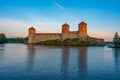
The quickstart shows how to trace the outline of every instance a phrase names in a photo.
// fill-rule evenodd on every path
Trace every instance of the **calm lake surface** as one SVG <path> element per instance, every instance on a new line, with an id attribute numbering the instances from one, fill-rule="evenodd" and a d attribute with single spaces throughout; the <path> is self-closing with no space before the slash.
<path id="1" fill-rule="evenodd" d="M 34 45 L 16 44 L 6 44 L 4 45 L 0 45 L 0 80 L 120 80 L 120 49 L 115 49 L 104 47 L 67 47 L 47 46 Z"/>

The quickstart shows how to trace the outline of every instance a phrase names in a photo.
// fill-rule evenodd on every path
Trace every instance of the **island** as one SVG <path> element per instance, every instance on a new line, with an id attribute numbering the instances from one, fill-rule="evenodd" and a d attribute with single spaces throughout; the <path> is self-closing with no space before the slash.
<path id="1" fill-rule="evenodd" d="M 82 21 L 82 23 L 81 21 L 78 25 L 78 31 L 71 31 L 69 30 L 70 28 L 69 24 L 66 23 L 62 25 L 62 30 L 61 32 L 63 33 L 36 33 L 36 29 L 34 27 L 30 27 L 28 30 L 28 44 L 35 44 L 50 45 L 57 45 L 72 46 L 103 46 L 104 44 L 104 39 L 97 38 L 93 37 L 90 37 L 87 33 L 87 23 L 86 23 Z"/>

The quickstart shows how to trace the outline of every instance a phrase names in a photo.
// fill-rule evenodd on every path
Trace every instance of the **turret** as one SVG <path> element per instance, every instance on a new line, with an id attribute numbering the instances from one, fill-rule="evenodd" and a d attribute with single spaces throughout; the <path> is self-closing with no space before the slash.
<path id="1" fill-rule="evenodd" d="M 37 34 L 36 33 L 36 32 L 35 28 L 31 27 L 30 29 L 29 27 L 28 34 L 30 36 Z"/>
<path id="2" fill-rule="evenodd" d="M 69 25 L 66 23 L 62 25 L 62 33 L 64 34 L 69 33 Z"/>
<path id="3" fill-rule="evenodd" d="M 82 22 L 78 24 L 78 27 L 79 31 L 78 29 L 79 33 L 79 37 L 80 39 L 85 38 L 83 39 L 87 38 L 87 24 L 84 22 Z"/>
<path id="4" fill-rule="evenodd" d="M 66 39 L 69 33 L 69 25 L 66 23 L 62 25 L 62 39 Z"/>
<path id="5" fill-rule="evenodd" d="M 34 40 L 36 32 L 35 28 L 32 27 L 28 29 L 28 43 L 34 43 Z"/>

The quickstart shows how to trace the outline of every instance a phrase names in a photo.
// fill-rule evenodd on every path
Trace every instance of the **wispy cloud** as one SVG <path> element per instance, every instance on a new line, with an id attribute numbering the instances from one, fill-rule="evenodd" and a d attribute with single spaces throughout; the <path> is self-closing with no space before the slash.
<path id="1" fill-rule="evenodd" d="M 4 33 L 8 36 L 6 37 L 24 37 L 28 35 L 28 28 L 32 26 L 35 27 L 38 33 L 51 33 L 56 32 L 54 33 L 59 32 L 61 32 L 61 26 L 58 22 L 45 18 L 38 18 L 37 16 L 33 16 L 31 17 L 29 22 L 27 21 L 28 22 L 23 21 L 25 22 L 21 21 L 12 19 L 4 18 L 0 18 L 0 33 Z"/>
<path id="2" fill-rule="evenodd" d="M 42 31 L 43 33 L 48 32 L 52 33 L 55 32 L 61 32 L 61 22 L 58 22 L 54 20 L 43 17 L 40 17 L 39 15 L 39 17 L 33 14 L 29 14 L 29 17 L 31 21 L 30 20 L 30 24 L 36 27 L 37 31 L 41 33 Z"/>
<path id="3" fill-rule="evenodd" d="M 6 27 L 13 28 L 11 27 L 18 28 L 22 28 L 27 25 L 27 24 L 21 21 L 11 19 L 5 18 L 0 18 L 0 27 Z"/>
<path id="4" fill-rule="evenodd" d="M 12 19 L 4 18 L 0 18 L 0 33 L 5 33 L 7 37 L 23 37 L 27 36 L 27 32 L 26 31 L 29 25 L 21 21 L 14 20 Z"/>
<path id="5" fill-rule="evenodd" d="M 53 3 L 57 6 L 55 7 L 59 7 L 58 8 L 63 10 L 65 8 L 63 6 L 56 2 Z"/>

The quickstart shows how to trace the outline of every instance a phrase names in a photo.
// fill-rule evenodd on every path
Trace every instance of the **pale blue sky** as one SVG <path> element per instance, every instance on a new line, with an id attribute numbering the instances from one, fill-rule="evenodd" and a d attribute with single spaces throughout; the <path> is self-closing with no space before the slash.
<path id="1" fill-rule="evenodd" d="M 93 37 L 98 37 L 103 38 L 107 41 L 111 41 L 115 32 L 116 32 L 120 33 L 120 1 L 118 0 L 0 0 L 0 32 L 4 33 L 8 36 L 6 37 L 23 37 L 27 36 L 27 30 L 29 27 L 34 26 L 37 30 L 37 32 L 61 32 L 61 25 L 65 23 L 65 22 L 69 24 L 70 25 L 70 29 L 71 31 L 75 31 L 78 30 L 78 22 L 79 24 L 82 20 L 82 15 L 83 17 L 83 21 L 85 21 L 88 25 L 88 35 L 92 36 Z"/>

